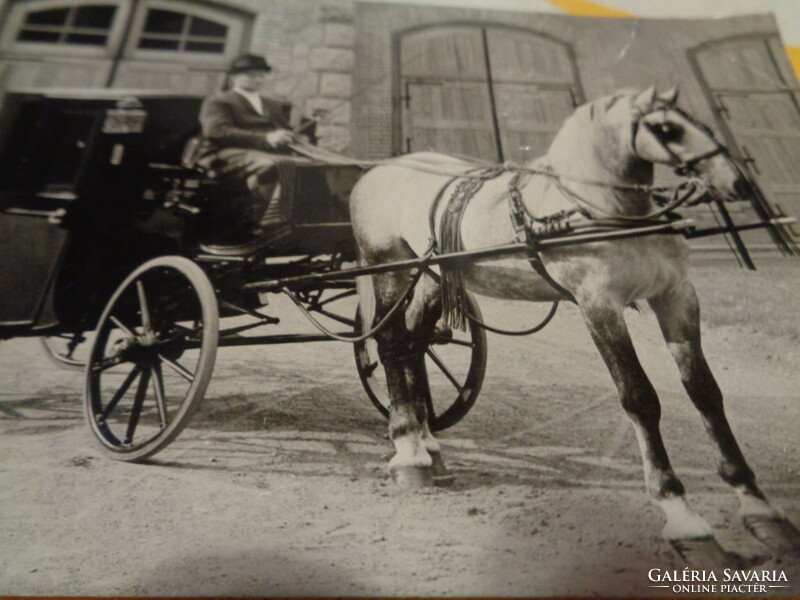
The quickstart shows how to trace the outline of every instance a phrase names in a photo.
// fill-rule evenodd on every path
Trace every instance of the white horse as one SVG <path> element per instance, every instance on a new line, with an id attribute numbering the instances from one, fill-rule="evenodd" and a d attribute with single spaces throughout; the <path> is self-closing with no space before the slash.
<path id="1" fill-rule="evenodd" d="M 625 307 L 645 299 L 654 311 L 689 396 L 700 413 L 716 452 L 720 477 L 738 493 L 741 518 L 752 533 L 779 552 L 800 550 L 800 532 L 766 499 L 742 453 L 724 415 L 722 395 L 701 350 L 698 300 L 688 276 L 689 252 L 683 236 L 653 235 L 541 250 L 542 270 L 535 271 L 525 258 L 481 259 L 459 272 L 467 289 L 482 295 L 532 301 L 550 301 L 572 295 L 616 385 L 623 407 L 633 424 L 643 460 L 646 489 L 667 517 L 662 534 L 685 559 L 696 564 L 731 565 L 730 556 L 718 545 L 707 522 L 689 506 L 681 480 L 674 473 L 659 430 L 660 406 L 656 393 L 638 361 L 623 315 Z M 534 227 L 543 216 L 560 215 L 559 222 L 589 223 L 612 219 L 634 222 L 659 214 L 651 193 L 655 163 L 672 166 L 681 174 L 698 175 L 726 200 L 747 199 L 751 188 L 712 133 L 676 106 L 677 88 L 660 95 L 652 88 L 640 93 L 622 92 L 582 105 L 565 122 L 545 156 L 521 169 L 510 168 L 490 179 L 471 197 L 460 219 L 460 237 L 466 250 L 508 244 L 519 234 L 509 215 L 509 193 L 520 192 L 517 217 Z M 432 225 L 441 221 L 457 185 L 438 171 L 466 173 L 476 165 L 435 153 L 420 153 L 372 169 L 357 184 L 351 195 L 351 217 L 363 260 L 371 265 L 421 256 L 430 248 Z M 443 310 L 438 277 L 424 274 L 406 308 L 398 312 L 376 336 L 391 398 L 389 433 L 396 450 L 388 468 L 400 486 L 428 486 L 444 467 L 439 446 L 427 426 L 426 406 L 431 397 L 424 364 L 425 346 Z M 382 318 L 404 292 L 412 275 L 405 269 L 372 276 L 373 289 L 362 285 L 362 312 L 369 314 L 369 298 L 374 293 L 370 323 Z M 409 168 L 407 161 L 431 166 L 422 170 Z"/>

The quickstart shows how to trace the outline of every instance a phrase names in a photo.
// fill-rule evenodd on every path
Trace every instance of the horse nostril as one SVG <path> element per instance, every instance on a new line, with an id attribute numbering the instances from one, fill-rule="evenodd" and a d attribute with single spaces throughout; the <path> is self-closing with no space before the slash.
<path id="1" fill-rule="evenodd" d="M 752 188 L 749 182 L 744 178 L 740 177 L 735 181 L 734 186 L 734 191 L 737 197 L 742 198 L 749 198 L 752 194 Z"/>

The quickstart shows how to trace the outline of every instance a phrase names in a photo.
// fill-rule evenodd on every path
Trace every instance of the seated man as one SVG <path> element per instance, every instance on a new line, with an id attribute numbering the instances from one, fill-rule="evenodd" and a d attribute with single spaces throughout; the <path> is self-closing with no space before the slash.
<path id="1" fill-rule="evenodd" d="M 235 59 L 229 70 L 231 89 L 204 99 L 199 116 L 203 137 L 198 153 L 198 165 L 210 167 L 226 177 L 232 177 L 243 181 L 253 196 L 250 215 L 243 215 L 242 227 L 250 227 L 254 236 L 261 233 L 262 220 L 276 193 L 278 178 L 276 163 L 284 156 L 291 153 L 287 146 L 298 139 L 292 130 L 280 104 L 259 93 L 271 68 L 262 56 L 246 54 Z"/>

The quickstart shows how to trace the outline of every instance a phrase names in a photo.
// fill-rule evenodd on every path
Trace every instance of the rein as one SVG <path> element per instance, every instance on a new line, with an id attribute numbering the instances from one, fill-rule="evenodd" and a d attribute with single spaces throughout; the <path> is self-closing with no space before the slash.
<path id="1" fill-rule="evenodd" d="M 714 191 L 707 182 L 699 177 L 691 177 L 674 187 L 608 182 L 555 173 L 549 166 L 542 168 L 525 167 L 509 162 L 501 164 L 450 155 L 443 155 L 463 164 L 445 160 L 421 160 L 410 156 L 378 160 L 358 160 L 300 142 L 289 146 L 296 152 L 314 160 L 333 165 L 362 167 L 391 166 L 406 168 L 420 172 L 450 177 L 436 194 L 429 213 L 430 240 L 429 253 L 449 253 L 461 250 L 460 225 L 466 206 L 487 180 L 496 178 L 504 173 L 513 173 L 507 187 L 510 217 L 517 241 L 526 244 L 528 260 L 534 270 L 565 299 L 576 301 L 571 293 L 551 278 L 542 261 L 539 242 L 546 238 L 569 235 L 580 230 L 597 232 L 662 223 L 679 217 L 674 212 L 681 206 L 699 204 Z M 683 177 L 696 172 L 696 164 L 728 150 L 714 138 L 711 130 L 676 107 L 663 104 L 637 116 L 632 123 L 631 139 L 632 153 L 636 157 L 636 137 L 641 127 L 648 129 L 665 151 L 676 174 Z M 691 123 L 705 132 L 715 145 L 711 150 L 685 159 L 676 154 L 645 119 L 650 114 L 667 108 L 676 111 Z M 570 189 L 565 181 L 604 189 L 645 194 L 659 207 L 646 215 L 634 216 L 620 216 L 604 211 L 580 194 Z M 574 207 L 542 217 L 533 216 L 523 201 L 521 180 L 524 175 L 547 177 Z M 463 329 L 469 316 L 465 290 L 459 270 L 442 270 L 443 314 L 448 325 Z M 435 230 L 435 217 L 447 189 L 458 181 L 443 214 L 438 237 Z"/>
<path id="2" fill-rule="evenodd" d="M 510 161 L 503 163 L 497 163 L 453 155 L 443 155 L 467 163 L 466 167 L 447 161 L 432 162 L 419 160 L 405 156 L 389 159 L 367 160 L 357 159 L 319 148 L 303 142 L 289 145 L 291 149 L 310 159 L 334 166 L 355 166 L 367 169 L 379 166 L 392 166 L 406 168 L 419 172 L 451 177 L 443 189 L 458 179 L 471 179 L 486 180 L 495 178 L 504 172 L 544 176 L 554 181 L 569 199 L 586 213 L 587 218 L 598 218 L 591 215 L 590 209 L 599 210 L 582 197 L 570 191 L 562 183 L 566 181 L 606 189 L 646 193 L 664 208 L 648 215 L 637 217 L 615 217 L 619 219 L 639 222 L 661 216 L 692 199 L 692 204 L 697 203 L 709 190 L 709 186 L 700 178 L 692 178 L 675 187 L 639 184 L 614 183 L 554 173 L 550 168 L 533 168 L 520 166 Z M 693 164 L 709 156 L 691 158 Z M 694 190 L 685 198 L 689 186 L 694 186 Z M 672 200 L 664 200 L 669 192 L 672 192 Z M 724 152 L 724 148 L 720 147 L 719 152 Z"/>

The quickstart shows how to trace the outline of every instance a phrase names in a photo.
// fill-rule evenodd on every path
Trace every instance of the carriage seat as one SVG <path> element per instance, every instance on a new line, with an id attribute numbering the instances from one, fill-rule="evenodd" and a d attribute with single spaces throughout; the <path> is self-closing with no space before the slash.
<path id="1" fill-rule="evenodd" d="M 181 161 L 184 168 L 198 174 L 200 181 L 200 195 L 205 197 L 205 216 L 200 239 L 205 250 L 215 253 L 247 253 L 251 248 L 283 239 L 295 232 L 303 237 L 313 229 L 335 225 L 349 228 L 349 193 L 362 172 L 361 168 L 348 165 L 326 165 L 300 156 L 280 155 L 276 157 L 277 185 L 269 202 L 260 202 L 241 177 L 227 177 L 214 167 L 214 160 L 207 160 L 200 154 L 203 145 L 201 136 L 197 135 L 187 139 Z"/>
<path id="2" fill-rule="evenodd" d="M 198 237 L 203 251 L 215 254 L 244 254 L 254 242 L 263 242 L 264 227 L 260 223 L 264 207 L 258 207 L 258 203 L 244 182 L 237 178 L 226 177 L 214 167 L 214 160 L 204 160 L 202 155 L 203 139 L 201 135 L 195 134 L 188 138 L 183 147 L 180 159 L 182 168 L 188 173 L 196 175 L 197 194 L 202 205 L 202 213 L 199 223 Z M 276 233 L 275 229 L 285 229 L 285 223 L 275 223 L 281 227 L 272 227 L 266 237 L 271 239 Z"/>

